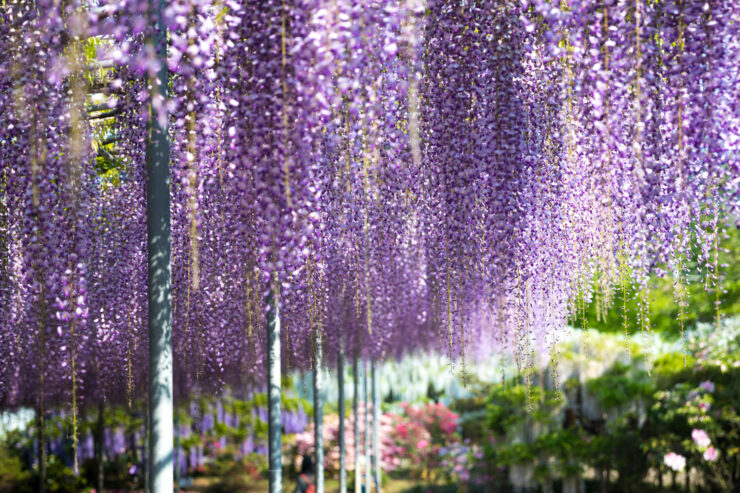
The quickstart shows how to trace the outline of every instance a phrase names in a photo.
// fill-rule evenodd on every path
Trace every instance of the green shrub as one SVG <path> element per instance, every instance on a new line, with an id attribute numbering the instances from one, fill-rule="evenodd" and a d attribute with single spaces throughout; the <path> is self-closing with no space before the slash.
<path id="1" fill-rule="evenodd" d="M 24 462 L 17 452 L 18 449 L 11 449 L 6 441 L 0 445 L 0 493 L 31 493 L 33 490 L 30 483 L 31 477 L 31 473 L 25 466 Z"/>

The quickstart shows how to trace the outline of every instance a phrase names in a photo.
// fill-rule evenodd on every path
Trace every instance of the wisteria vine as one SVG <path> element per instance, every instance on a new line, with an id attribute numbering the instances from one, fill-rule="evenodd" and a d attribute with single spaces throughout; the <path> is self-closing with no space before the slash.
<path id="1" fill-rule="evenodd" d="M 740 212 L 740 5 L 731 0 L 573 0 L 556 4 L 543 1 L 339 0 L 177 0 L 168 6 L 170 99 L 154 101 L 155 118 L 170 118 L 175 372 L 177 393 L 216 390 L 227 384 L 260 386 L 264 379 L 265 292 L 274 290 L 282 307 L 284 366 L 302 369 L 311 367 L 317 333 L 331 362 L 341 345 L 351 355 L 389 359 L 417 349 L 447 351 L 456 359 L 479 358 L 494 350 L 509 350 L 523 370 L 549 355 L 563 326 L 595 298 L 601 310 L 622 310 L 625 332 L 649 329 L 649 280 L 652 275 L 672 275 L 678 305 L 685 306 L 689 263 L 697 261 L 708 290 L 721 290 L 720 239 Z M 103 400 L 128 401 L 141 396 L 147 375 L 144 158 L 146 74 L 157 72 L 157 60 L 143 42 L 149 24 L 146 2 L 67 2 L 11 0 L 3 3 L 0 19 L 0 345 L 0 406 L 72 407 Z M 637 291 L 639 312 L 626 313 L 627 286 Z"/>

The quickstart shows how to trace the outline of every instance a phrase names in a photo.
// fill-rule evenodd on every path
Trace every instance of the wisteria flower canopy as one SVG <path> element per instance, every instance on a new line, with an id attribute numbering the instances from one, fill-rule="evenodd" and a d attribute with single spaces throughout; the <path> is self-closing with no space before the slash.
<path id="1" fill-rule="evenodd" d="M 615 287 L 638 286 L 640 312 L 624 315 L 626 332 L 645 326 L 649 308 L 648 279 L 653 274 L 674 276 L 677 304 L 685 305 L 688 264 L 697 261 L 709 289 L 720 289 L 718 252 L 725 224 L 734 222 L 740 205 L 738 147 L 740 136 L 740 4 L 732 0 L 537 1 L 177 0 L 165 9 L 169 98 L 147 91 L 161 65 L 147 39 L 151 24 L 146 1 L 74 2 L 8 0 L 0 17 L 0 327 L 0 406 L 69 403 L 71 388 L 80 401 L 132 399 L 145 389 L 147 347 L 145 173 L 144 143 L 150 118 L 169 125 L 175 380 L 177 393 L 264 380 L 266 291 L 273 290 L 281 308 L 283 365 L 303 369 L 312 364 L 312 334 L 319 333 L 330 356 L 343 344 L 348 353 L 386 359 L 417 349 L 449 350 L 455 358 L 483 357 L 491 351 L 510 350 L 525 367 L 548 353 L 569 316 L 596 295 L 605 308 L 625 302 L 612 294 Z"/>

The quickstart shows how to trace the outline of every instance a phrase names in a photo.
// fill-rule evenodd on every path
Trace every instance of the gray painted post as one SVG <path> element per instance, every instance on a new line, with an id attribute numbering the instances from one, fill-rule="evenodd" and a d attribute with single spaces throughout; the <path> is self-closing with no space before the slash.
<path id="1" fill-rule="evenodd" d="M 320 329 L 314 328 L 314 360 L 313 383 L 314 405 L 314 429 L 315 451 L 315 479 L 316 493 L 324 493 L 324 464 L 323 441 L 323 419 L 321 394 L 323 387 L 322 375 L 321 371 L 322 363 L 322 355 L 321 336 Z"/>
<path id="2" fill-rule="evenodd" d="M 271 285 L 267 295 L 269 310 L 267 314 L 267 344 L 268 356 L 267 360 L 268 388 L 268 452 L 269 474 L 269 493 L 282 493 L 281 437 L 281 375 L 280 342 L 280 318 L 277 298 L 274 293 Z"/>
<path id="3" fill-rule="evenodd" d="M 347 489 L 346 454 L 345 425 L 345 406 L 344 383 L 344 373 L 345 359 L 343 338 L 341 338 L 338 356 L 338 367 L 337 371 L 338 379 L 338 404 L 339 426 L 339 439 L 340 461 L 340 475 L 339 479 L 340 485 L 340 493 L 346 493 Z"/>
<path id="4" fill-rule="evenodd" d="M 380 414 L 380 408 L 379 387 L 376 375 L 376 364 L 375 359 L 371 359 L 371 385 L 373 412 L 372 445 L 373 470 L 375 490 L 379 493 L 381 490 L 381 462 L 379 434 Z"/>
<path id="5" fill-rule="evenodd" d="M 369 493 L 372 491 L 371 476 L 370 440 L 369 430 L 370 426 L 369 418 L 370 412 L 369 406 L 368 381 L 368 374 L 367 361 L 363 360 L 362 364 L 363 368 L 363 386 L 364 408 L 364 433 L 365 477 L 365 493 Z"/>
<path id="6" fill-rule="evenodd" d="M 147 218 L 149 359 L 150 439 L 150 484 L 152 493 L 173 493 L 173 375 L 171 331 L 172 323 L 171 298 L 169 155 L 169 147 L 166 118 L 163 123 L 159 112 L 164 111 L 168 85 L 166 29 L 163 19 L 163 14 L 166 7 L 165 0 L 149 0 L 149 7 L 156 19 L 148 42 L 153 48 L 160 63 L 155 77 L 148 80 L 150 89 L 146 143 L 147 178 L 146 183 Z M 159 98 L 159 105 L 154 106 L 152 94 Z"/>
<path id="7" fill-rule="evenodd" d="M 360 436 L 359 421 L 360 423 L 359 408 L 360 376 L 359 372 L 357 355 L 355 355 L 353 365 L 353 404 L 354 426 L 354 489 L 355 493 L 361 493 L 360 456 Z"/>

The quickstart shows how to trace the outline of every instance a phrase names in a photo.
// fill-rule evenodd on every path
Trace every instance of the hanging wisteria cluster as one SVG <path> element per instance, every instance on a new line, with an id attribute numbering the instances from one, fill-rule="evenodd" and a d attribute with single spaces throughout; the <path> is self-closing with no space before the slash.
<path id="1" fill-rule="evenodd" d="M 157 58 L 144 40 L 149 22 L 146 2 L 71 2 L 7 0 L 0 16 L 0 281 L 0 406 L 77 406 L 99 400 L 126 401 L 143 395 L 146 372 L 146 243 L 144 142 L 148 118 L 169 119 L 171 142 L 173 325 L 176 393 L 215 389 L 227 384 L 260 386 L 264 380 L 266 292 L 276 293 L 282 314 L 283 364 L 292 369 L 312 366 L 316 341 L 321 341 L 331 363 L 340 346 L 349 354 L 386 359 L 414 349 L 437 349 L 460 359 L 485 356 L 485 351 L 510 350 L 522 368 L 549 352 L 567 320 L 595 298 L 603 309 L 622 309 L 626 332 L 649 329 L 649 276 L 672 274 L 679 306 L 685 305 L 688 264 L 697 261 L 708 289 L 720 290 L 719 246 L 725 225 L 740 213 L 740 4 L 732 0 L 573 0 L 556 4 L 543 1 L 343 0 L 176 0 L 167 7 L 169 99 L 153 98 L 154 113 L 148 115 L 146 76 L 158 72 Z M 637 289 L 639 313 L 625 311 L 627 286 Z"/>

